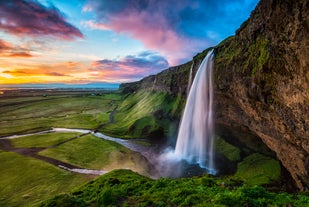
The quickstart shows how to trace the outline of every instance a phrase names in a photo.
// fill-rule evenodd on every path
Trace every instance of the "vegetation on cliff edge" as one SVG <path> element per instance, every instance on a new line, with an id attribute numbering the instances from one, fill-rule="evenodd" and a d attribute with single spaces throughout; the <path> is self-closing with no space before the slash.
<path id="1" fill-rule="evenodd" d="M 40 204 L 39 206 L 44 207 L 59 206 L 57 207 L 80 206 L 172 206 L 240 206 L 249 206 L 253 207 L 268 206 L 285 206 L 289 205 L 294 206 L 304 207 L 309 205 L 309 197 L 305 195 L 293 195 L 285 193 L 276 193 L 270 192 L 259 186 L 247 186 L 236 180 L 216 178 L 206 175 L 199 177 L 175 179 L 161 178 L 157 180 L 153 180 L 139 175 L 129 170 L 115 170 L 92 181 L 74 190 L 70 193 L 62 194 L 55 197 Z"/>

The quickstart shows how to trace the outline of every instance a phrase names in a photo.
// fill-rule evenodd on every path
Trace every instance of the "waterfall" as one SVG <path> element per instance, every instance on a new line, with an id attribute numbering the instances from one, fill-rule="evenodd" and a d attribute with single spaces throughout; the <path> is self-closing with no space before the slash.
<path id="1" fill-rule="evenodd" d="M 189 93 L 179 129 L 175 151 L 175 155 L 180 158 L 186 160 L 191 163 L 196 163 L 207 170 L 209 174 L 216 174 L 214 163 L 214 151 L 213 147 L 214 141 L 213 106 L 213 83 L 212 79 L 213 63 L 213 53 L 211 50 L 202 62 L 195 77 Z"/>

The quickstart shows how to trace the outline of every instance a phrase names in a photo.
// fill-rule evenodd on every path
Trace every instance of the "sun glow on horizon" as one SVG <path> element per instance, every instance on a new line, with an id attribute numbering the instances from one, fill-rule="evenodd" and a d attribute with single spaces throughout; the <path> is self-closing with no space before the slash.
<path id="1" fill-rule="evenodd" d="M 1 24 L 0 25 L 0 84 L 47 83 L 56 83 L 115 82 L 119 83 L 136 81 L 149 75 L 155 74 L 169 67 L 184 63 L 191 60 L 193 56 L 205 49 L 218 43 L 226 37 L 232 35 L 254 8 L 259 0 L 247 0 L 242 3 L 226 1 L 220 3 L 214 0 L 196 0 L 193 5 L 191 0 L 173 1 L 148 1 L 148 6 L 131 3 L 135 0 L 117 1 L 104 0 L 100 1 L 89 0 L 74 2 L 57 0 L 41 1 L 26 0 L 24 1 L 0 1 Z M 229 10 L 222 14 L 221 8 Z M 210 21 L 209 16 L 217 16 Z"/>

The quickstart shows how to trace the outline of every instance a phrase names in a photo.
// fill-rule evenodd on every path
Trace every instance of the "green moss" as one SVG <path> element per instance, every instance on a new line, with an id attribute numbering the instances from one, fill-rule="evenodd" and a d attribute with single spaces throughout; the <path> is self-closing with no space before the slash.
<path id="1" fill-rule="evenodd" d="M 219 44 L 215 47 L 215 51 L 216 55 L 215 62 L 217 64 L 229 65 L 233 60 L 234 58 L 239 56 L 241 53 L 241 48 L 235 39 L 235 36 L 230 36 L 224 40 Z"/>
<path id="2" fill-rule="evenodd" d="M 215 144 L 215 151 L 223 155 L 229 160 L 235 162 L 235 161 L 239 161 L 241 158 L 240 153 L 242 152 L 238 148 L 228 143 L 223 139 L 217 136 L 216 135 Z"/>
<path id="3" fill-rule="evenodd" d="M 116 170 L 102 176 L 97 179 L 86 184 L 68 194 L 62 195 L 42 203 L 40 206 L 57 206 L 56 203 L 62 205 L 60 201 L 69 202 L 67 206 L 74 206 L 76 202 L 92 206 L 170 206 L 197 206 L 201 207 L 210 206 L 233 206 L 237 207 L 248 206 L 256 207 L 261 206 L 283 206 L 287 205 L 300 206 L 305 206 L 309 204 L 309 200 L 303 195 L 294 196 L 286 193 L 282 193 L 278 194 L 269 192 L 260 186 L 255 186 L 251 187 L 234 182 L 230 180 L 210 177 L 206 175 L 201 177 L 186 178 L 176 179 L 162 178 L 154 180 L 141 176 L 128 170 Z"/>
<path id="4" fill-rule="evenodd" d="M 213 47 L 210 47 L 208 48 L 200 53 L 199 53 L 193 57 L 193 60 L 196 62 L 201 62 L 205 57 L 208 53 L 209 51 L 213 49 Z"/>
<path id="5" fill-rule="evenodd" d="M 247 157 L 241 162 L 238 164 L 237 171 L 235 174 L 236 178 L 244 180 L 248 185 L 258 185 L 270 183 L 272 181 L 279 179 L 281 175 L 281 169 L 280 165 L 278 161 L 268 157 L 267 157 L 260 154 L 256 153 Z"/>
<path id="6" fill-rule="evenodd" d="M 235 36 L 229 37 L 221 42 L 218 46 L 215 47 L 216 58 L 215 61 L 215 70 L 228 68 L 231 71 L 225 71 L 226 75 L 229 75 L 229 73 L 236 72 L 244 73 L 252 76 L 250 77 L 255 77 L 257 73 L 263 69 L 270 61 L 270 55 L 269 51 L 270 43 L 268 39 L 261 35 L 259 35 L 254 42 L 249 43 L 245 48 L 244 46 L 245 42 L 237 40 Z M 221 71 L 215 74 L 218 80 L 222 78 L 217 76 L 224 71 Z"/>
<path id="7" fill-rule="evenodd" d="M 269 40 L 261 36 L 259 36 L 253 44 L 249 47 L 247 56 L 248 56 L 247 60 L 245 64 L 245 67 L 251 68 L 251 75 L 254 77 L 258 71 L 259 71 L 263 68 L 264 64 L 266 64 L 269 59 Z"/>
<path id="8" fill-rule="evenodd" d="M 268 39 L 264 39 L 260 41 L 259 45 L 259 49 L 258 66 L 260 68 L 262 68 L 264 64 L 268 61 L 269 57 L 269 41 Z"/>

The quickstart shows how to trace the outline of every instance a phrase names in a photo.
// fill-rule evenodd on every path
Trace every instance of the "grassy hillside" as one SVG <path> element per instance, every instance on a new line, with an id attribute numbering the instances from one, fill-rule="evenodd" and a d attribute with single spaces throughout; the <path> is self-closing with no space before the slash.
<path id="1" fill-rule="evenodd" d="M 48 207 L 57 206 L 61 207 L 74 206 L 201 206 L 222 206 L 231 206 L 238 207 L 249 206 L 253 207 L 268 206 L 302 206 L 304 207 L 309 205 L 309 197 L 305 195 L 292 195 L 285 193 L 274 193 L 266 191 L 264 188 L 257 186 L 246 186 L 235 180 L 214 178 L 206 175 L 201 177 L 174 179 L 163 179 L 153 180 L 139 175 L 129 170 L 117 170 L 104 175 L 93 181 L 74 190 L 70 193 L 62 194 L 40 204 L 41 207 Z"/>
<path id="2" fill-rule="evenodd" d="M 111 124 L 101 129 L 102 132 L 108 135 L 125 138 L 158 138 L 166 137 L 170 130 L 171 124 L 177 116 L 179 120 L 179 116 L 183 107 L 184 101 L 180 96 L 171 96 L 167 93 L 161 92 L 144 91 L 142 90 L 138 92 L 131 94 L 126 94 L 125 99 L 120 102 L 116 112 L 114 116 L 115 122 L 114 124 Z"/>

